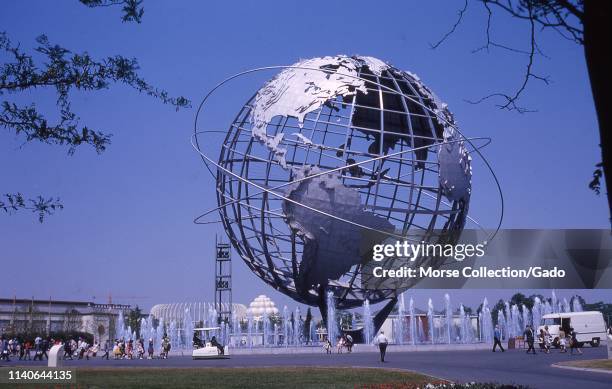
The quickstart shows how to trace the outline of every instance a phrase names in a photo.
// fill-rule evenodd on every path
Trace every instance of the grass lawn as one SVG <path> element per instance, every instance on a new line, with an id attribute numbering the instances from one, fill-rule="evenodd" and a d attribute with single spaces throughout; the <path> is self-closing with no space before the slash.
<path id="1" fill-rule="evenodd" d="M 76 372 L 77 382 L 65 388 L 162 388 L 166 389 L 183 388 L 234 388 L 238 389 L 259 388 L 290 388 L 294 389 L 309 388 L 400 388 L 404 389 L 420 387 L 429 382 L 440 382 L 440 380 L 420 374 L 380 368 L 336 368 L 314 367 L 281 367 L 277 368 L 78 368 Z M 37 385 L 28 384 L 20 387 L 33 389 Z"/>
<path id="2" fill-rule="evenodd" d="M 558 364 L 563 365 L 575 367 L 588 368 L 608 370 L 612 371 L 612 359 L 598 359 L 596 360 L 581 360 L 562 362 Z"/>

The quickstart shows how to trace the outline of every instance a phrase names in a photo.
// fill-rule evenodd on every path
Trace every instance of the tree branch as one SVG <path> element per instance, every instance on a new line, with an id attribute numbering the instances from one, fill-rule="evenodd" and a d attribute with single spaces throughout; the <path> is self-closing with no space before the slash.
<path id="1" fill-rule="evenodd" d="M 190 101 L 183 97 L 170 97 L 166 91 L 153 87 L 138 75 L 139 66 L 136 60 L 118 56 L 108 57 L 100 61 L 95 60 L 86 53 L 76 54 L 60 46 L 50 44 L 47 37 L 43 35 L 37 38 L 39 45 L 34 51 L 44 56 L 46 60 L 42 69 L 37 66 L 32 56 L 20 50 L 19 46 L 13 46 L 5 33 L 0 33 L 0 50 L 5 50 L 13 60 L 0 65 L 0 95 L 17 93 L 34 88 L 51 87 L 57 91 L 57 106 L 60 116 L 59 122 L 51 126 L 45 117 L 38 112 L 34 104 L 21 108 L 9 101 L 1 102 L 0 127 L 15 131 L 16 135 L 25 134 L 27 142 L 36 140 L 51 144 L 70 145 L 69 154 L 74 153 L 75 147 L 84 144 L 91 144 L 98 153 L 102 153 L 110 142 L 110 135 L 86 127 L 78 128 L 79 119 L 70 109 L 69 93 L 72 89 L 88 91 L 106 89 L 113 83 L 122 83 L 140 92 L 155 98 L 178 109 L 190 106 Z"/>
<path id="2" fill-rule="evenodd" d="M 453 34 L 462 21 L 464 13 L 466 12 L 468 5 L 468 0 L 465 0 L 463 8 L 458 11 L 458 17 L 455 23 L 449 31 L 439 40 L 434 44 L 430 43 L 430 47 L 433 49 L 437 48 Z"/>
<path id="3" fill-rule="evenodd" d="M 123 13 L 122 20 L 124 22 L 129 22 L 134 21 L 141 24 L 142 17 L 144 13 L 144 9 L 141 5 L 143 1 L 141 0 L 79 0 L 81 3 L 90 8 L 107 7 L 121 5 L 123 5 L 122 9 Z"/>
<path id="4" fill-rule="evenodd" d="M 502 109 L 515 110 L 520 113 L 530 112 L 532 111 L 518 105 L 517 102 L 522 94 L 525 90 L 530 80 L 533 79 L 539 80 L 547 84 L 549 83 L 549 79 L 546 77 L 539 76 L 533 73 L 534 56 L 539 49 L 536 40 L 535 20 L 533 17 L 533 8 L 529 1 L 527 4 L 529 18 L 527 19 L 530 24 L 530 49 L 527 53 L 528 57 L 528 62 L 522 84 L 520 86 L 513 95 L 510 95 L 502 93 L 494 93 L 475 101 L 468 100 L 469 103 L 476 104 L 480 103 L 485 100 L 495 97 L 502 97 L 505 101 L 505 103 L 496 105 Z M 485 0 L 484 4 L 488 11 L 489 19 L 487 30 L 487 44 L 489 44 L 489 28 L 491 15 L 491 11 L 486 1 Z"/>
<path id="5" fill-rule="evenodd" d="M 136 59 L 119 56 L 108 57 L 98 61 L 91 58 L 87 52 L 78 54 L 58 45 L 51 45 L 44 34 L 36 38 L 39 46 L 34 49 L 34 54 L 41 54 L 44 58 L 42 65 L 37 65 L 32 55 L 22 51 L 19 45 L 12 45 L 5 32 L 0 31 L 0 52 L 5 52 L 9 59 L 0 66 L 0 96 L 14 94 L 37 88 L 54 88 L 58 94 L 56 104 L 60 117 L 57 124 L 50 125 L 33 103 L 28 106 L 20 106 L 7 100 L 0 101 L 0 127 L 13 131 L 18 135 L 25 135 L 26 143 L 35 140 L 50 144 L 69 145 L 69 154 L 74 153 L 76 147 L 82 144 L 92 145 L 98 153 L 102 153 L 110 142 L 111 136 L 84 126 L 79 129 L 79 118 L 71 111 L 69 93 L 72 89 L 89 91 L 105 89 L 113 83 L 122 83 L 140 92 L 160 100 L 165 104 L 173 105 L 176 109 L 190 107 L 190 101 L 182 96 L 170 97 L 166 91 L 152 86 L 138 75 L 139 66 Z M 30 210 L 38 215 L 38 220 L 42 223 L 45 217 L 64 207 L 57 198 L 45 198 L 41 196 L 26 200 L 21 193 L 0 195 L 0 210 L 7 214 L 12 214 L 20 210 Z M 144 12 L 142 5 L 143 0 L 79 0 L 83 5 L 92 8 L 122 5 L 122 21 L 141 23 Z"/>
<path id="6" fill-rule="evenodd" d="M 579 26 L 574 25 L 567 19 L 571 16 L 575 18 L 582 24 L 583 12 L 583 1 L 579 0 L 576 5 L 568 1 L 558 0 L 518 0 L 515 7 L 511 0 L 478 0 L 485 4 L 491 4 L 496 6 L 505 11 L 514 17 L 525 20 L 532 20 L 543 27 L 562 28 L 569 32 L 573 39 L 579 44 L 583 44 L 583 29 Z M 548 18 L 553 15 L 553 22 Z"/>
<path id="7" fill-rule="evenodd" d="M 63 206 L 60 202 L 59 198 L 43 198 L 42 196 L 38 196 L 35 198 L 26 200 L 20 192 L 15 194 L 5 194 L 0 197 L 0 210 L 5 212 L 7 214 L 12 214 L 20 210 L 28 210 L 37 213 L 39 222 L 42 223 L 45 217 L 53 214 L 57 210 L 63 209 Z"/>
<path id="8" fill-rule="evenodd" d="M 17 135 L 25 134 L 26 142 L 35 141 L 40 141 L 47 144 L 68 145 L 69 149 L 68 153 L 73 154 L 77 146 L 84 144 L 90 144 L 95 148 L 96 152 L 100 153 L 104 151 L 110 142 L 111 135 L 107 135 L 101 132 L 91 130 L 87 127 L 78 128 L 78 119 L 74 113 L 70 111 L 70 107 L 68 103 L 60 110 L 61 118 L 58 124 L 54 125 L 49 125 L 44 117 L 36 109 L 34 104 L 24 108 L 19 107 L 15 104 L 4 101 L 1 106 L 0 117 L 0 127 L 14 130 Z"/>

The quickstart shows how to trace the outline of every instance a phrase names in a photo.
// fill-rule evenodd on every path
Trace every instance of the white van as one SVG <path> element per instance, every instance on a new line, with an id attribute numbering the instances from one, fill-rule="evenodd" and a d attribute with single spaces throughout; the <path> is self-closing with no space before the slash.
<path id="1" fill-rule="evenodd" d="M 576 337 L 581 347 L 587 342 L 593 347 L 598 347 L 601 341 L 606 340 L 606 328 L 602 313 L 598 311 L 585 311 L 583 312 L 573 312 L 550 314 L 544 315 L 538 329 L 536 336 L 543 327 L 548 325 L 548 330 L 553 340 L 553 345 L 558 346 L 559 342 L 559 332 L 562 328 L 568 337 L 569 335 L 569 329 L 572 328 L 576 331 L 577 335 Z"/>

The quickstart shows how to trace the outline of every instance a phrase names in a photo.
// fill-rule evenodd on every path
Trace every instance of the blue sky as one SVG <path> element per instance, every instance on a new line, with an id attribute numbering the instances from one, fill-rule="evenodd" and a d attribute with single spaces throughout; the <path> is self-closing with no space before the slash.
<path id="1" fill-rule="evenodd" d="M 474 3 L 456 33 L 436 51 L 428 47 L 448 30 L 463 2 L 343 2 L 315 1 L 294 3 L 283 1 L 255 2 L 166 2 L 146 0 L 143 24 L 121 23 L 119 7 L 89 9 L 76 2 L 4 1 L 0 14 L 0 28 L 24 48 L 31 48 L 37 35 L 46 33 L 51 41 L 78 52 L 87 51 L 97 58 L 118 54 L 139 59 L 142 76 L 153 84 L 198 103 L 209 88 L 229 75 L 254 67 L 291 64 L 302 58 L 338 54 L 358 54 L 375 56 L 419 75 L 449 106 L 466 136 L 490 136 L 494 142 L 483 151 L 500 178 L 506 201 L 504 228 L 605 228 L 609 226 L 605 197 L 597 197 L 586 187 L 599 157 L 596 119 L 581 48 L 552 32 L 541 34 L 540 45 L 547 57 L 537 57 L 535 72 L 551 77 L 551 84 L 531 83 L 521 103 L 539 111 L 522 115 L 496 109 L 491 102 L 472 106 L 464 101 L 498 91 L 511 92 L 521 83 L 527 59 L 522 55 L 498 50 L 470 52 L 484 43 L 486 14 Z M 213 234 L 223 232 L 219 226 L 196 226 L 192 218 L 215 205 L 213 182 L 190 144 L 195 108 L 175 112 L 172 108 L 120 85 L 101 92 L 72 94 L 72 108 L 80 115 L 83 124 L 114 133 L 111 146 L 101 156 L 85 145 L 70 157 L 65 148 L 34 143 L 23 145 L 23 139 L 5 131 L 0 134 L 0 191 L 61 197 L 66 208 L 40 225 L 30 213 L 0 217 L 0 296 L 28 297 L 106 300 L 110 292 L 114 301 L 149 306 L 157 302 L 212 300 Z M 244 101 L 274 73 L 239 80 L 216 96 L 205 118 L 208 128 L 225 128 Z M 499 204 L 494 186 L 482 163 L 475 161 L 471 216 L 490 228 L 496 224 Z M 279 305 L 292 303 L 252 275 L 236 255 L 234 269 L 235 285 L 234 300 L 245 304 L 261 292 L 270 295 Z M 500 15 L 493 20 L 493 37 L 509 45 L 526 48 L 527 26 Z M 54 92 L 39 90 L 14 96 L 16 103 L 34 102 L 53 118 Z M 456 291 L 464 303 L 477 306 L 485 291 Z M 584 296 L 612 300 L 610 291 L 584 291 Z M 443 291 L 414 291 L 418 301 L 433 293 L 441 302 Z M 489 291 L 492 300 L 512 292 Z M 216 154 L 215 138 L 210 139 L 211 153 Z"/>

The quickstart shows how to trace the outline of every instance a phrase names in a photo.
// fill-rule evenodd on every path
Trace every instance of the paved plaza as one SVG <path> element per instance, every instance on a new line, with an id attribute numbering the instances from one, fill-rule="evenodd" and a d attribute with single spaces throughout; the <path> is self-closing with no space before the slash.
<path id="1" fill-rule="evenodd" d="M 560 388 L 567 387 L 596 389 L 612 387 L 612 374 L 568 370 L 552 367 L 553 363 L 570 360 L 607 358 L 605 347 L 583 349 L 584 356 L 561 354 L 556 350 L 549 354 L 526 355 L 523 350 L 509 350 L 504 353 L 481 350 L 470 351 L 397 352 L 390 345 L 387 355 L 388 362 L 383 364 L 379 362 L 375 353 L 323 354 L 265 355 L 234 355 L 231 359 L 211 360 L 193 360 L 187 356 L 174 356 L 166 360 L 101 360 L 101 359 L 66 361 L 66 366 L 83 367 L 200 367 L 206 368 L 225 367 L 325 366 L 372 367 L 380 367 L 411 370 L 458 382 L 480 381 L 523 384 L 536 388 Z M 22 365 L 33 366 L 47 364 L 38 362 L 21 362 L 13 360 L 10 364 L 3 363 L 3 366 L 12 365 Z"/>

